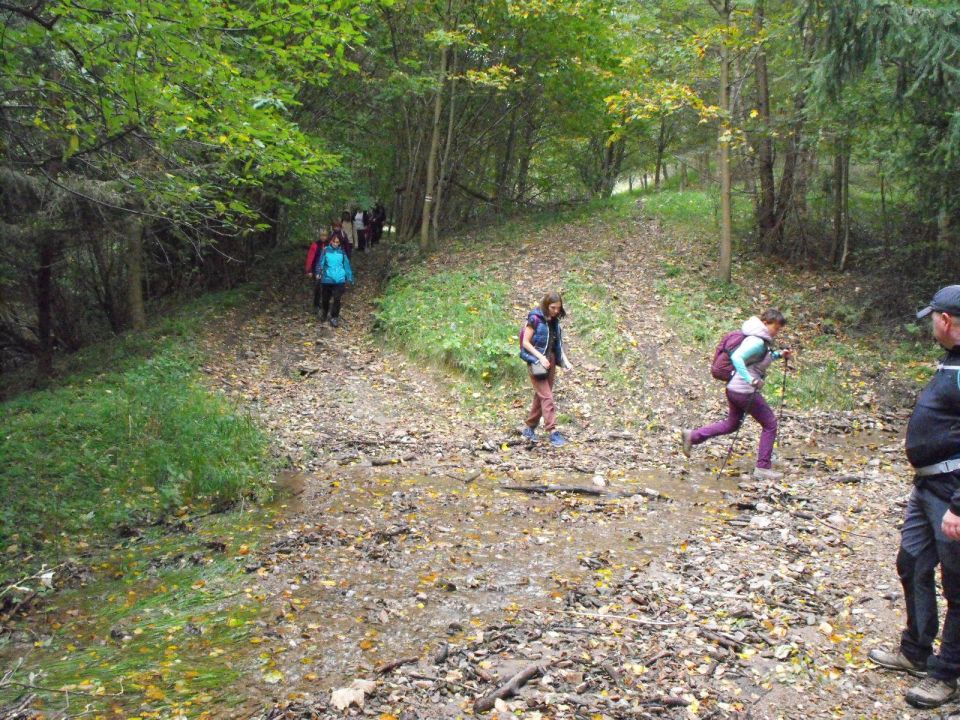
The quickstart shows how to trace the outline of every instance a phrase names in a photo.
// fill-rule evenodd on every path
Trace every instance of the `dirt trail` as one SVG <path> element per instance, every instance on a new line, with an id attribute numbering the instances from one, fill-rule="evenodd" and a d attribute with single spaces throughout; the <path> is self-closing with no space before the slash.
<path id="1" fill-rule="evenodd" d="M 485 425 L 466 412 L 447 378 L 379 345 L 372 332 L 375 299 L 390 256 L 390 246 L 381 244 L 370 253 L 354 255 L 357 289 L 346 293 L 340 328 L 321 325 L 311 316 L 308 284 L 273 278 L 253 314 L 248 308 L 225 321 L 228 330 L 211 338 L 209 370 L 215 382 L 250 404 L 278 438 L 294 464 L 312 470 L 332 460 L 408 458 L 407 462 L 424 465 L 472 466 L 484 452 L 517 439 L 512 430 L 520 425 L 528 400 L 526 391 L 510 427 Z M 673 451 L 677 398 L 703 397 L 706 384 L 701 377 L 690 384 L 683 362 L 691 363 L 662 316 L 655 289 L 662 239 L 656 226 L 637 220 L 625 220 L 610 232 L 598 234 L 591 250 L 608 255 L 591 273 L 610 290 L 618 309 L 610 318 L 632 344 L 643 378 L 628 395 L 611 386 L 598 371 L 609 359 L 592 355 L 589 339 L 580 339 L 570 322 L 564 327 L 578 371 L 559 377 L 557 392 L 559 410 L 572 416 L 572 423 L 564 428 L 577 451 L 553 454 L 540 448 L 528 455 L 534 466 L 637 469 Z M 438 258 L 434 263 L 487 267 L 514 290 L 511 302 L 515 308 L 529 308 L 537 299 L 531 296 L 531 277 L 562 278 L 581 247 L 573 243 L 543 260 L 537 250 L 537 238 L 516 248 L 516 260 L 502 261 L 502 249 L 486 248 Z M 657 418 L 649 433 L 623 433 L 624 422 Z M 595 227 L 571 225 L 564 230 L 574 238 L 597 232 Z"/>
<path id="2" fill-rule="evenodd" d="M 721 408 L 720 395 L 669 327 L 655 289 L 662 257 L 676 250 L 655 226 L 629 218 L 598 234 L 596 224 L 551 229 L 554 251 L 546 268 L 532 251 L 544 238 L 527 238 L 510 264 L 496 262 L 498 250 L 481 248 L 437 261 L 469 267 L 481 262 L 514 288 L 513 305 L 529 307 L 530 276 L 561 276 L 578 257 L 576 239 L 589 235 L 596 250 L 611 250 L 592 271 L 612 291 L 618 326 L 631 342 L 642 376 L 628 395 L 605 380 L 587 339 L 567 333 L 581 369 L 558 380 L 558 398 L 571 444 L 560 451 L 521 444 L 513 426 L 484 424 L 466 413 L 444 377 L 379 346 L 372 332 L 373 302 L 391 250 L 387 244 L 354 259 L 358 289 L 346 295 L 340 328 L 320 327 L 309 311 L 309 288 L 286 280 L 266 289 L 262 305 L 231 317 L 210 343 L 210 380 L 249 404 L 275 435 L 298 474 L 299 497 L 250 568 L 277 608 L 276 623 L 263 629 L 283 683 L 252 681 L 236 717 L 281 718 L 342 717 L 329 692 L 358 676 L 375 680 L 362 714 L 382 718 L 454 718 L 471 714 L 473 701 L 531 663 L 541 663 L 540 678 L 493 711 L 493 717 L 568 718 L 683 717 L 910 717 L 899 696 L 908 680 L 879 674 L 865 663 L 865 651 L 897 633 L 899 592 L 893 567 L 896 517 L 907 483 L 897 434 L 900 417 L 791 412 L 783 428 L 785 481 L 768 483 L 710 476 L 727 444 L 703 446 L 694 461 L 683 461 L 676 451 L 677 429 Z M 606 495 L 526 494 L 501 487 L 545 482 L 590 488 Z M 732 467 L 748 470 L 757 435 L 748 427 Z M 377 667 L 399 659 L 412 661 L 378 676 Z"/>

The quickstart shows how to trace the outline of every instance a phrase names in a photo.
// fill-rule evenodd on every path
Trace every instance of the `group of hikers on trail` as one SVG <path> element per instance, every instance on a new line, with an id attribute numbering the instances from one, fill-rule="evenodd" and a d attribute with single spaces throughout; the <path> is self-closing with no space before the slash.
<path id="1" fill-rule="evenodd" d="M 309 247 L 305 263 L 305 274 L 314 280 L 313 306 L 321 323 L 329 321 L 331 326 L 338 328 L 343 294 L 346 288 L 354 283 L 351 261 L 353 249 L 365 252 L 381 240 L 387 216 L 385 207 L 378 201 L 370 212 L 359 208 L 343 212 L 340 219 L 332 221 L 329 228 L 322 229 Z"/>
<path id="2" fill-rule="evenodd" d="M 935 373 L 918 398 L 906 430 L 905 451 L 914 473 L 913 488 L 906 506 L 896 567 L 903 589 L 907 622 L 895 650 L 872 648 L 867 657 L 878 666 L 922 678 L 904 694 L 906 702 L 917 708 L 937 708 L 957 697 L 960 674 L 960 284 L 939 289 L 927 307 L 917 313 L 918 320 L 931 316 L 933 337 L 946 352 Z M 772 343 L 787 322 L 781 311 L 771 308 L 745 321 L 739 330 L 725 334 L 716 349 L 710 374 L 724 382 L 728 411 L 725 419 L 699 428 L 681 430 L 680 449 L 689 458 L 693 447 L 711 438 L 738 432 L 747 414 L 762 426 L 754 477 L 772 482 L 784 476 L 772 468 L 772 454 L 779 420 L 761 394 L 767 370 L 774 360 L 791 358 L 790 348 L 774 349 Z M 571 368 L 565 354 L 560 322 L 566 314 L 560 292 L 548 292 L 528 314 L 520 334 L 520 357 L 527 363 L 529 379 L 534 389 L 533 402 L 520 433 L 531 443 L 538 442 L 536 430 L 542 420 L 552 446 L 561 447 L 567 442 L 556 428 L 556 407 L 553 395 L 556 367 Z M 935 571 L 940 565 L 942 590 L 947 606 L 938 651 L 933 649 L 939 633 L 938 594 Z"/>

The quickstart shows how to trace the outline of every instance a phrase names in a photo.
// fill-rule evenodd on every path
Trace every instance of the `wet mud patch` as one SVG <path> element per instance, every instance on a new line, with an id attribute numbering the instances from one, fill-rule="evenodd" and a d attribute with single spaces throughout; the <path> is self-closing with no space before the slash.
<path id="1" fill-rule="evenodd" d="M 597 608 L 615 600 L 615 590 L 624 577 L 645 567 L 704 521 L 704 514 L 721 512 L 731 482 L 696 485 L 654 474 L 591 481 L 582 474 L 554 473 L 504 476 L 486 472 L 458 476 L 378 473 L 376 468 L 353 468 L 307 479 L 308 490 L 298 497 L 298 507 L 277 523 L 277 537 L 246 567 L 277 607 L 276 622 L 263 620 L 264 652 L 260 654 L 260 691 L 268 698 L 273 684 L 284 689 L 277 701 L 330 688 L 403 659 L 437 652 L 448 643 L 461 644 L 481 628 L 510 621 L 528 610 L 563 613 L 567 607 Z"/>

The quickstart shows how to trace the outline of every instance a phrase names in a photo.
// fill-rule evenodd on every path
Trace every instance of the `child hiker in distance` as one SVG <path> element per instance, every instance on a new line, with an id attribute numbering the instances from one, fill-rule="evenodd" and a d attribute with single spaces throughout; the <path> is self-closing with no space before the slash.
<path id="1" fill-rule="evenodd" d="M 741 331 L 744 337 L 737 348 L 729 353 L 734 370 L 725 390 L 728 406 L 728 414 L 725 419 L 697 429 L 682 431 L 682 451 L 689 458 L 692 447 L 714 437 L 733 433 L 738 430 L 746 414 L 754 418 L 762 427 L 754 476 L 763 479 L 778 479 L 783 475 L 771 468 L 771 458 L 778 425 L 776 416 L 760 393 L 767 369 L 777 359 L 791 357 L 791 350 L 774 351 L 770 347 L 772 341 L 786 324 L 785 316 L 778 309 L 768 309 L 759 317 L 753 316 L 743 323 Z"/>
<path id="2" fill-rule="evenodd" d="M 341 306 L 341 300 L 347 283 L 353 284 L 353 276 L 350 262 L 342 248 L 339 234 L 329 238 L 329 244 L 320 254 L 315 262 L 314 273 L 321 295 L 320 322 L 326 321 L 329 313 L 329 322 L 334 327 L 339 326 L 339 317 Z"/>
<path id="3" fill-rule="evenodd" d="M 550 292 L 543 297 L 539 306 L 529 312 L 520 336 L 520 356 L 528 365 L 528 373 L 534 389 L 534 398 L 521 434 L 531 442 L 537 442 L 536 429 L 542 417 L 551 445 L 559 448 L 567 442 L 556 428 L 556 408 L 553 396 L 556 368 L 558 364 L 566 370 L 572 369 L 564 353 L 560 320 L 566 315 L 560 293 Z"/>

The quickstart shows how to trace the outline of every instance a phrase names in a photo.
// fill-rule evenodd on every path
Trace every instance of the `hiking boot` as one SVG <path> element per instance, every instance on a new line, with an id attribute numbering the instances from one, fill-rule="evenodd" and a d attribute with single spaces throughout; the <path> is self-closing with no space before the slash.
<path id="1" fill-rule="evenodd" d="M 927 677 L 926 663 L 916 663 L 905 656 L 901 651 L 891 652 L 878 648 L 874 648 L 868 652 L 868 659 L 878 666 L 891 670 L 905 672 L 917 677 Z"/>
<path id="2" fill-rule="evenodd" d="M 339 319 L 336 317 L 331 317 L 329 322 L 331 326 L 335 328 L 339 326 Z"/>
<path id="3" fill-rule="evenodd" d="M 779 480 L 783 478 L 783 473 L 769 468 L 765 468 L 755 467 L 753 471 L 753 477 L 757 479 L 766 480 Z"/>
<path id="4" fill-rule="evenodd" d="M 681 451 L 688 459 L 691 455 L 692 443 L 692 430 L 681 430 Z"/>
<path id="5" fill-rule="evenodd" d="M 955 698 L 957 694 L 957 680 L 946 681 L 931 677 L 926 677 L 905 693 L 905 701 L 912 706 L 920 708 L 936 708 Z"/>
<path id="6" fill-rule="evenodd" d="M 553 447 L 560 447 L 564 446 L 567 442 L 560 433 L 561 432 L 555 430 L 550 433 L 549 438 L 550 442 Z"/>
<path id="7" fill-rule="evenodd" d="M 539 442 L 537 437 L 534 429 L 528 426 L 524 426 L 524 428 L 520 434 L 530 442 L 533 443 Z"/>

